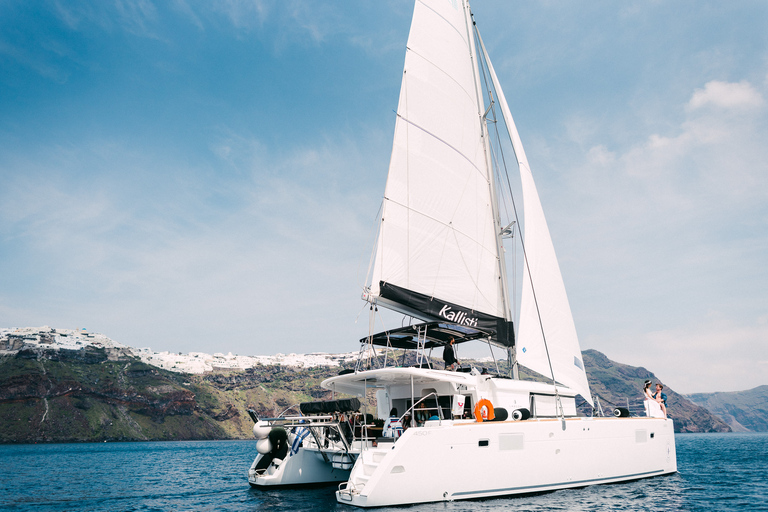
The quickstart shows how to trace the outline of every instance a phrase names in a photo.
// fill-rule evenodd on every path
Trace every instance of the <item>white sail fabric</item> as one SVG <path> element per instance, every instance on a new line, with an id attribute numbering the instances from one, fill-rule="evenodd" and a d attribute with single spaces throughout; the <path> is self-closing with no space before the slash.
<path id="1" fill-rule="evenodd" d="M 593 406 L 592 399 L 583 363 L 580 346 L 561 273 L 539 197 L 521 140 L 504 95 L 490 60 L 486 54 L 486 60 L 500 106 L 518 162 L 521 176 L 524 207 L 524 230 L 525 260 L 519 324 L 516 349 L 517 359 L 519 363 L 547 377 L 554 375 L 555 380 L 575 390 Z"/>
<path id="2" fill-rule="evenodd" d="M 372 296 L 380 296 L 379 281 L 504 319 L 504 312 L 489 171 L 485 159 L 481 117 L 484 111 L 479 103 L 474 65 L 474 41 L 462 2 L 455 0 L 418 0 L 415 4 L 413 19 L 408 42 L 397 114 L 394 141 L 371 280 Z"/>

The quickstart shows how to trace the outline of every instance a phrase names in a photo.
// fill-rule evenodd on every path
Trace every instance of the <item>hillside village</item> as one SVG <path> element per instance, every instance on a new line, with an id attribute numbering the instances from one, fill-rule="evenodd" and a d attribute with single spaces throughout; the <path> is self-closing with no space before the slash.
<path id="1" fill-rule="evenodd" d="M 266 366 L 277 365 L 305 368 L 324 366 L 331 367 L 356 360 L 358 352 L 339 354 L 316 353 L 304 354 L 281 354 L 258 356 L 249 356 L 218 353 L 210 354 L 199 352 L 191 352 L 187 354 L 164 351 L 158 352 L 148 348 L 133 348 L 117 342 L 99 333 L 92 333 L 83 328 L 73 329 L 61 329 L 44 326 L 42 327 L 8 328 L 0 328 L 0 355 L 15 353 L 24 348 L 39 348 L 53 350 L 81 350 L 89 347 L 102 348 L 140 358 L 143 362 L 162 369 L 180 373 L 201 374 L 217 370 L 245 370 L 260 365 Z"/>

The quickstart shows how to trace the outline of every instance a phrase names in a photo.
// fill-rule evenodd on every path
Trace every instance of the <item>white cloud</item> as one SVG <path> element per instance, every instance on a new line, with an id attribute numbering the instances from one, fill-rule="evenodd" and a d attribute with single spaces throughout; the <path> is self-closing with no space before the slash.
<path id="1" fill-rule="evenodd" d="M 663 133 L 650 133 L 629 148 L 608 148 L 603 141 L 611 137 L 596 131 L 585 142 L 583 129 L 571 129 L 577 145 L 592 142 L 580 163 L 573 163 L 574 150 L 568 151 L 559 166 L 567 171 L 548 212 L 583 347 L 599 349 L 616 361 L 648 367 L 678 391 L 689 392 L 742 389 L 766 383 L 758 362 L 767 358 L 768 334 L 765 324 L 753 320 L 768 312 L 768 301 L 764 291 L 768 286 L 765 257 L 768 252 L 768 124 L 765 109 L 686 109 L 682 103 L 670 118 L 680 113 L 683 119 Z M 761 97 L 747 81 L 728 87 L 712 86 L 710 81 L 696 104 L 758 105 Z M 579 120 L 576 126 L 590 125 L 589 121 Z M 721 316 L 710 317 L 714 309 Z"/>
<path id="2" fill-rule="evenodd" d="M 758 108 L 764 106 L 764 100 L 761 94 L 747 81 L 743 81 L 736 83 L 731 83 L 714 80 L 707 83 L 703 89 L 697 89 L 694 93 L 689 102 L 688 107 L 693 110 L 709 105 L 721 108 L 732 109 L 739 109 Z"/>
<path id="3" fill-rule="evenodd" d="M 241 29 L 248 29 L 254 26 L 261 26 L 269 15 L 270 10 L 266 2 L 259 0 L 218 0 L 213 5 L 213 9 L 222 13 L 227 17 L 234 27 Z"/>
<path id="4" fill-rule="evenodd" d="M 19 64 L 58 84 L 63 84 L 67 82 L 71 73 L 52 59 L 50 57 L 52 42 L 41 42 L 41 47 L 49 52 L 43 53 L 32 51 L 26 48 L 19 47 L 12 45 L 0 40 L 0 56 L 5 56 L 15 61 Z"/>
<path id="5" fill-rule="evenodd" d="M 764 113 L 755 112 L 737 116 L 717 110 L 690 115 L 669 135 L 652 133 L 644 140 L 621 151 L 611 150 L 600 142 L 587 149 L 584 164 L 567 165 L 572 171 L 564 175 L 570 192 L 588 196 L 584 201 L 588 208 L 594 207 L 595 215 L 609 219 L 612 213 L 623 212 L 625 219 L 635 219 L 656 232 L 662 227 L 681 220 L 688 222 L 695 218 L 702 220 L 717 217 L 725 219 L 751 208 L 760 208 L 768 198 L 768 147 L 765 143 L 768 127 Z M 740 90 L 755 90 L 748 82 L 737 84 Z M 747 101 L 730 100 L 732 104 L 744 105 Z M 595 133 L 589 138 L 601 140 L 602 134 Z M 569 133 L 585 133 L 581 130 L 568 129 Z M 753 94 L 752 104 L 761 97 Z M 582 126 L 585 121 L 578 121 L 576 126 Z"/>
<path id="6" fill-rule="evenodd" d="M 41 155 L 43 161 L 17 161 L 5 167 L 8 179 L 0 195 L 0 235 L 35 272 L 24 279 L 24 289 L 4 288 L 0 298 L 0 324 L 29 325 L 47 323 L 65 327 L 87 325 L 127 344 L 179 351 L 224 349 L 255 355 L 279 351 L 350 350 L 359 336 L 353 321 L 358 310 L 361 276 L 355 270 L 370 250 L 369 221 L 375 214 L 379 197 L 366 188 L 366 180 L 347 181 L 348 174 L 370 165 L 355 140 L 324 141 L 315 146 L 295 147 L 271 152 L 259 140 L 233 136 L 214 146 L 224 164 L 210 182 L 198 170 L 170 167 L 151 154 L 139 154 L 118 144 L 92 144 L 89 149 L 52 151 Z M 76 172 L 86 168 L 98 174 L 104 161 L 110 163 L 109 176 L 83 180 Z M 152 169 L 153 188 L 145 187 L 141 169 Z M 38 171 L 56 165 L 62 173 L 57 179 Z M 115 176 L 135 176 L 135 182 L 113 182 Z"/>

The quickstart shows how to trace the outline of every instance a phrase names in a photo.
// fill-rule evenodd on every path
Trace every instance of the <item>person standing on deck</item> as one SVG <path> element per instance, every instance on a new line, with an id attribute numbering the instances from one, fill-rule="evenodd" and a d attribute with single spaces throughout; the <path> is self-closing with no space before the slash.
<path id="1" fill-rule="evenodd" d="M 660 383 L 656 383 L 656 392 L 652 396 L 659 404 L 666 417 L 667 413 L 666 405 L 667 395 L 662 391 L 664 386 Z"/>
<path id="2" fill-rule="evenodd" d="M 445 363 L 445 369 L 448 370 L 455 371 L 458 366 L 458 362 L 456 358 L 453 346 L 455 341 L 453 337 L 450 340 L 449 344 L 445 346 L 443 354 L 443 358 Z"/>

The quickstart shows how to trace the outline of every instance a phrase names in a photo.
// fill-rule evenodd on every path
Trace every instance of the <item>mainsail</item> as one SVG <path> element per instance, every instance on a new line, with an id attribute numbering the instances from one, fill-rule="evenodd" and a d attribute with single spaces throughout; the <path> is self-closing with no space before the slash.
<path id="1" fill-rule="evenodd" d="M 515 344 L 510 321 L 500 226 L 485 123 L 485 108 L 480 81 L 473 25 L 468 4 L 457 0 L 417 0 L 408 42 L 396 120 L 395 134 L 369 291 L 366 299 L 416 317 L 496 330 L 496 342 L 509 347 Z M 550 235 L 527 159 L 505 98 L 489 58 L 481 48 L 518 162 L 522 181 L 525 227 L 525 260 L 517 354 L 519 363 L 578 391 L 588 401 L 592 403 L 574 323 Z"/>
<path id="2" fill-rule="evenodd" d="M 371 280 L 371 295 L 381 304 L 426 320 L 441 320 L 494 329 L 501 344 L 512 345 L 500 268 L 500 242 L 489 166 L 486 159 L 485 127 L 481 120 L 484 110 L 475 64 L 476 55 L 471 24 L 463 6 L 456 1 L 416 1 L 407 48 L 396 121 L 394 141 Z"/>

